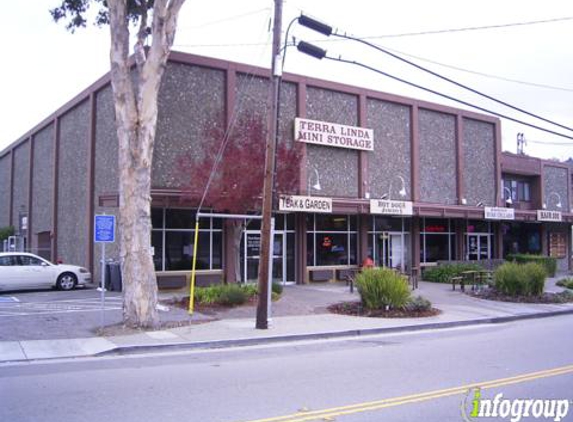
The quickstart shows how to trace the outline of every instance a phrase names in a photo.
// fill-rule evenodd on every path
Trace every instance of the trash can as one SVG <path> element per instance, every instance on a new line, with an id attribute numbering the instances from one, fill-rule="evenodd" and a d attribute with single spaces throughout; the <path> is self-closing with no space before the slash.
<path id="1" fill-rule="evenodd" d="M 113 291 L 122 291 L 122 282 L 121 267 L 119 262 L 108 262 L 105 267 L 106 275 L 106 281 L 105 285 L 106 289 Z"/>

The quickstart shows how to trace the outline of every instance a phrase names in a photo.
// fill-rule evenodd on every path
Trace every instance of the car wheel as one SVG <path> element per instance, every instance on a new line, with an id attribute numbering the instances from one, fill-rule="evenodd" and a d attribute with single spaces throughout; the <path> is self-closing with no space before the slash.
<path id="1" fill-rule="evenodd" d="M 71 290 L 74 288 L 77 283 L 77 279 L 75 275 L 71 273 L 65 273 L 61 275 L 60 275 L 57 281 L 56 286 L 59 290 L 65 290 L 63 291 Z"/>

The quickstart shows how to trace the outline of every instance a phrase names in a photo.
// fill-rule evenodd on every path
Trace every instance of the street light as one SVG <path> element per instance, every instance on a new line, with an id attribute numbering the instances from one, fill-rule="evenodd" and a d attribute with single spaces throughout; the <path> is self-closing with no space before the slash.
<path id="1" fill-rule="evenodd" d="M 405 197 L 406 195 L 406 188 L 405 181 L 403 177 L 399 175 L 396 175 L 395 178 L 398 178 L 401 182 L 401 188 L 399 192 L 398 192 L 401 197 Z M 389 191 L 388 196 L 389 199 L 392 199 L 392 191 L 393 181 L 395 180 L 391 180 L 389 187 Z"/>
<path id="2" fill-rule="evenodd" d="M 507 198 L 504 197 L 506 203 L 510 205 L 514 204 L 513 203 L 512 197 L 512 193 L 510 189 L 508 187 L 504 187 L 504 193 L 506 190 L 509 194 Z"/>
<path id="3" fill-rule="evenodd" d="M 308 191 L 309 196 L 311 196 L 312 192 L 311 188 L 318 191 L 321 191 L 321 188 L 319 174 L 316 168 L 313 168 L 315 175 L 316 179 L 316 183 L 315 184 L 311 186 L 311 179 L 312 178 L 308 177 L 308 188 L 307 193 Z"/>
<path id="4" fill-rule="evenodd" d="M 547 203 L 544 203 L 543 205 L 543 209 L 546 209 L 549 202 L 549 200 L 553 194 L 554 195 L 557 196 L 558 203 L 557 201 L 556 206 L 558 208 L 562 208 L 562 204 L 560 195 L 556 192 L 552 192 L 548 194 L 547 199 Z"/>

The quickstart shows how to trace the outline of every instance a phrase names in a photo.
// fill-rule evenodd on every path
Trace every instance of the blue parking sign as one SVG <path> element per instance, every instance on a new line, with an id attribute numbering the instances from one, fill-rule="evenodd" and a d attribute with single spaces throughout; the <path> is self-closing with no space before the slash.
<path id="1" fill-rule="evenodd" d="M 94 228 L 94 241 L 97 243 L 111 243 L 115 242 L 115 233 L 116 217 L 113 215 L 95 215 Z"/>

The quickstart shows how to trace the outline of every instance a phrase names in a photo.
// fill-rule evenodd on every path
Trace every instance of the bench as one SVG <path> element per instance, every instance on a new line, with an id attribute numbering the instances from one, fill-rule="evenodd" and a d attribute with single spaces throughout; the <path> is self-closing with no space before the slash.
<path id="1" fill-rule="evenodd" d="M 329 281 L 334 278 L 333 277 L 333 271 L 328 269 L 325 269 L 321 270 L 309 270 L 309 277 L 310 281 L 316 282 L 318 281 L 322 282 L 325 281 Z"/>
<path id="2" fill-rule="evenodd" d="M 450 281 L 452 284 L 452 290 L 456 290 L 455 289 L 456 284 L 459 284 L 461 292 L 465 292 L 465 282 L 464 277 L 460 276 L 453 276 L 455 277 L 450 277 Z"/>

